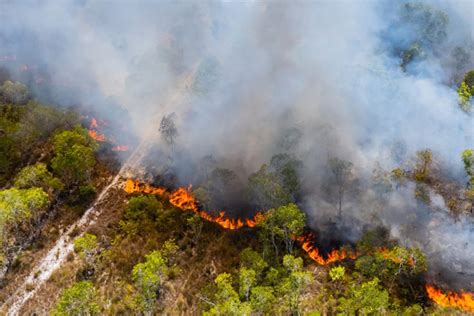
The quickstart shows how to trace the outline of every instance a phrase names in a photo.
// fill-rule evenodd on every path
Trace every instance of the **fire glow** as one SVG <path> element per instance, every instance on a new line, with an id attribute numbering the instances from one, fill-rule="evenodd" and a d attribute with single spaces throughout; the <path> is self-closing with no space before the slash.
<path id="1" fill-rule="evenodd" d="M 98 132 L 99 126 L 98 122 L 96 118 L 92 118 L 91 121 L 88 131 L 89 136 L 95 140 L 99 142 L 112 141 L 110 142 L 115 143 L 115 141 L 108 139 L 105 135 Z M 129 147 L 126 145 L 116 145 L 112 147 L 112 151 L 123 152 L 129 151 Z"/>
<path id="2" fill-rule="evenodd" d="M 434 301 L 437 304 L 443 307 L 450 307 L 459 308 L 470 312 L 474 312 L 474 294 L 467 292 L 459 292 L 461 293 L 450 292 L 444 293 L 439 289 L 431 285 L 426 285 L 426 290 L 430 299 Z"/>
<path id="3" fill-rule="evenodd" d="M 264 215 L 258 211 L 253 218 L 245 219 L 236 218 L 238 219 L 226 218 L 225 211 L 220 211 L 218 216 L 210 214 L 200 209 L 197 201 L 191 193 L 191 188 L 187 189 L 182 187 L 170 193 L 163 187 L 153 187 L 128 178 L 125 185 L 125 191 L 128 193 L 134 193 L 138 192 L 152 194 L 156 194 L 162 196 L 168 196 L 169 202 L 174 206 L 184 211 L 191 211 L 207 221 L 215 223 L 226 229 L 234 230 L 239 229 L 245 226 L 250 228 L 254 227 L 264 220 Z"/>
<path id="4" fill-rule="evenodd" d="M 316 262 L 321 265 L 327 265 L 339 261 L 347 259 L 354 259 L 358 256 L 354 253 L 343 249 L 341 250 L 332 250 L 325 259 L 319 252 L 319 249 L 315 245 L 314 241 L 315 237 L 313 233 L 310 233 L 299 236 L 295 237 L 295 241 L 296 240 L 301 243 L 303 250 L 307 253 L 310 258 Z"/>

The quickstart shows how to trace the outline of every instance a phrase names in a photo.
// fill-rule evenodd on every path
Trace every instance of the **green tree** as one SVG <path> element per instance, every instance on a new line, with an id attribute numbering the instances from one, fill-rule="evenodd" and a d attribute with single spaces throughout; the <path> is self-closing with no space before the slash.
<path id="1" fill-rule="evenodd" d="M 31 219 L 40 210 L 44 208 L 49 204 L 48 195 L 40 188 L 20 189 L 13 188 L 0 191 L 0 235 L 1 233 L 3 238 L 8 230 L 8 226 L 12 224 L 16 226 L 23 221 Z"/>
<path id="2" fill-rule="evenodd" d="M 74 249 L 86 262 L 87 263 L 91 264 L 94 260 L 95 254 L 96 256 L 98 245 L 97 238 L 94 234 L 85 233 L 85 234 L 81 236 L 76 238 L 74 241 Z"/>
<path id="3" fill-rule="evenodd" d="M 242 250 L 240 254 L 240 263 L 241 267 L 243 267 L 251 269 L 256 272 L 256 277 L 260 276 L 263 271 L 268 265 L 265 261 L 260 254 L 250 248 L 245 248 L 247 249 Z"/>
<path id="4" fill-rule="evenodd" d="M 91 281 L 81 281 L 63 291 L 56 306 L 51 310 L 51 315 L 56 316 L 76 316 L 97 315 L 99 312 L 99 306 L 97 302 L 97 293 Z"/>
<path id="5" fill-rule="evenodd" d="M 279 291 L 287 300 L 288 304 L 291 314 L 295 315 L 299 315 L 301 296 L 307 288 L 314 280 L 312 273 L 302 269 L 303 265 L 302 258 L 296 258 L 290 255 L 286 255 L 283 259 L 283 266 L 287 269 L 288 273 L 287 277 L 283 278 L 282 282 L 278 286 Z"/>
<path id="6" fill-rule="evenodd" d="M 145 312 L 150 312 L 154 309 L 155 303 L 170 270 L 167 264 L 168 260 L 164 257 L 160 251 L 154 251 L 145 256 L 145 262 L 135 265 L 132 272 L 132 277 L 139 292 L 142 305 Z"/>
<path id="7" fill-rule="evenodd" d="M 246 302 L 242 303 L 239 298 L 239 296 L 232 286 L 232 279 L 230 274 L 226 273 L 222 273 L 217 276 L 215 280 L 215 284 L 217 289 L 215 294 L 215 298 L 216 302 L 210 310 L 203 313 L 203 315 L 208 316 L 212 316 L 214 315 L 218 316 L 222 315 L 237 316 L 241 316 L 250 315 L 252 311 L 250 303 Z"/>
<path id="8" fill-rule="evenodd" d="M 329 271 L 329 275 L 332 281 L 338 281 L 343 279 L 345 275 L 345 268 L 342 266 L 338 266 L 331 268 L 331 270 Z"/>
<path id="9" fill-rule="evenodd" d="M 47 170 L 46 164 L 42 163 L 38 163 L 31 166 L 29 166 L 22 168 L 15 178 L 14 186 L 21 189 L 25 188 L 38 187 L 44 188 L 42 190 L 48 191 L 52 189 L 55 190 L 61 190 L 63 186 L 62 182 L 57 178 L 52 175 L 52 173 Z"/>
<path id="10" fill-rule="evenodd" d="M 263 165 L 260 170 L 250 176 L 248 182 L 247 192 L 249 200 L 261 209 L 269 209 L 292 202 L 292 198 L 291 195 L 283 186 L 278 175 L 274 172 L 270 172 L 267 165 Z"/>
<path id="11" fill-rule="evenodd" d="M 338 307 L 339 311 L 345 315 L 383 315 L 388 311 L 389 305 L 389 297 L 388 292 L 380 287 L 378 278 L 374 278 L 373 280 L 357 285 L 352 285 L 349 292 L 349 296 L 346 298 L 344 297 L 339 300 L 339 305 Z"/>
<path id="12" fill-rule="evenodd" d="M 469 176 L 469 180 L 466 186 L 470 189 L 474 189 L 474 149 L 465 149 L 462 154 L 462 158 L 464 165 L 465 170 L 467 175 Z"/>
<path id="13" fill-rule="evenodd" d="M 251 289 L 250 303 L 254 311 L 261 313 L 265 315 L 270 314 L 273 308 L 273 306 L 276 301 L 273 288 L 269 286 L 256 286 Z"/>
<path id="14" fill-rule="evenodd" d="M 278 258 L 279 249 L 278 245 L 281 241 L 285 246 L 287 253 L 292 254 L 295 242 L 294 237 L 302 234 L 305 223 L 305 214 L 299 209 L 297 205 L 291 203 L 267 212 L 265 220 L 259 225 L 265 233 L 263 238 L 269 238 L 274 247 L 275 253 Z"/>
<path id="15" fill-rule="evenodd" d="M 256 272 L 253 270 L 248 268 L 242 267 L 239 271 L 239 293 L 241 298 L 247 301 L 249 300 L 249 299 L 251 288 L 255 285 L 256 281 Z"/>
<path id="16" fill-rule="evenodd" d="M 29 93 L 27 87 L 23 84 L 19 82 L 13 82 L 7 79 L 0 87 L 0 94 L 5 102 L 19 103 L 20 104 L 24 103 L 27 101 Z"/>
<path id="17" fill-rule="evenodd" d="M 474 95 L 474 70 L 470 70 L 472 71 L 467 72 L 465 76 L 458 89 L 459 101 L 461 107 L 464 111 L 469 112 L 472 110 L 472 99 Z"/>
<path id="18" fill-rule="evenodd" d="M 86 130 L 77 126 L 73 131 L 64 131 L 57 134 L 53 137 L 53 142 L 56 156 L 52 160 L 52 168 L 55 173 L 59 175 L 65 184 L 69 186 L 83 183 L 89 180 L 95 164 L 95 159 L 94 152 L 97 148 L 97 144 L 93 139 L 89 137 Z"/>

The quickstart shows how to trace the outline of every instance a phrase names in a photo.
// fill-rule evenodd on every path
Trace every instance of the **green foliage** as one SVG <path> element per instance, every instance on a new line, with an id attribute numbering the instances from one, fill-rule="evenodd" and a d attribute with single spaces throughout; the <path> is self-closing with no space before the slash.
<path id="1" fill-rule="evenodd" d="M 139 292 L 144 311 L 149 311 L 153 310 L 156 301 L 158 297 L 157 294 L 162 286 L 169 271 L 167 264 L 167 260 L 160 251 L 154 251 L 144 257 L 146 257 L 145 262 L 135 265 L 132 272 L 132 277 Z"/>
<path id="2" fill-rule="evenodd" d="M 462 154 L 462 158 L 464 165 L 465 170 L 467 175 L 469 176 L 469 180 L 467 185 L 468 189 L 474 189 L 474 150 L 472 149 L 465 149 Z"/>
<path id="3" fill-rule="evenodd" d="M 74 130 L 60 132 L 53 137 L 53 142 L 56 156 L 52 160 L 52 168 L 55 173 L 61 176 L 63 182 L 67 185 L 82 183 L 89 180 L 95 163 L 95 159 L 94 152 L 97 148 L 97 143 L 87 134 L 87 130 L 80 127 L 76 126 Z"/>
<path id="4" fill-rule="evenodd" d="M 278 175 L 269 171 L 267 165 L 263 165 L 260 170 L 250 176 L 248 180 L 248 185 L 247 192 L 250 200 L 262 209 L 269 209 L 292 202 L 291 194 L 283 187 L 282 183 L 280 183 Z"/>
<path id="5" fill-rule="evenodd" d="M 298 207 L 297 205 L 291 203 L 280 207 L 274 210 L 271 210 L 267 212 L 265 220 L 259 225 L 265 233 L 263 238 L 268 238 L 271 242 L 273 244 L 276 255 L 279 253 L 278 248 L 279 248 L 278 244 L 282 242 L 285 246 L 287 253 L 292 253 L 294 245 L 294 237 L 302 234 L 305 223 L 306 216 Z"/>
<path id="6" fill-rule="evenodd" d="M 329 275 L 332 281 L 338 281 L 343 279 L 345 275 L 345 268 L 342 266 L 338 266 L 331 268 L 331 270 L 329 271 Z"/>
<path id="7" fill-rule="evenodd" d="M 56 190 L 62 190 L 63 186 L 62 182 L 57 178 L 53 176 L 51 172 L 48 171 L 46 164 L 42 163 L 38 163 L 31 166 L 29 166 L 22 168 L 15 178 L 14 186 L 21 189 L 35 187 L 40 187 L 47 191 L 51 189 Z"/>
<path id="8" fill-rule="evenodd" d="M 125 212 L 125 218 L 132 220 L 136 220 L 145 218 L 150 219 L 155 219 L 158 213 L 162 208 L 162 204 L 157 200 L 155 196 L 151 195 L 142 195 L 134 197 L 130 199 Z"/>
<path id="9" fill-rule="evenodd" d="M 10 225 L 16 225 L 33 217 L 36 212 L 44 208 L 48 205 L 48 195 L 40 188 L 20 189 L 12 188 L 0 191 L 0 242 L 3 242 L 3 239 Z"/>
<path id="10" fill-rule="evenodd" d="M 416 153 L 417 158 L 416 160 L 414 172 L 414 177 L 417 182 L 424 182 L 428 181 L 432 167 L 433 161 L 433 155 L 431 150 L 427 149 L 425 150 L 421 150 Z"/>
<path id="11" fill-rule="evenodd" d="M 467 72 L 465 76 L 458 89 L 459 101 L 461 107 L 464 111 L 469 112 L 472 110 L 472 99 L 474 95 L 474 70 L 470 70 L 472 71 Z"/>
<path id="12" fill-rule="evenodd" d="M 250 303 L 253 310 L 258 313 L 259 312 L 265 314 L 270 314 L 270 312 L 273 308 L 273 306 L 276 301 L 276 297 L 275 297 L 273 288 L 269 286 L 256 286 L 251 289 Z"/>
<path id="13" fill-rule="evenodd" d="M 13 82 L 7 79 L 0 87 L 0 94 L 2 97 L 4 102 L 9 102 L 21 104 L 26 102 L 28 98 L 29 94 L 27 87 L 23 84 L 19 82 Z"/>
<path id="14" fill-rule="evenodd" d="M 299 308 L 301 296 L 306 289 L 314 280 L 312 273 L 302 270 L 303 262 L 301 258 L 296 258 L 290 255 L 286 255 L 283 260 L 283 264 L 289 273 L 287 277 L 283 278 L 281 282 L 278 286 L 279 293 L 285 297 L 288 304 L 289 309 L 292 314 L 299 314 Z"/>
<path id="15" fill-rule="evenodd" d="M 215 284 L 217 289 L 215 295 L 216 302 L 214 306 L 208 311 L 202 314 L 206 316 L 217 315 L 233 315 L 237 316 L 244 315 L 251 315 L 251 308 L 250 304 L 246 302 L 242 303 L 239 298 L 239 296 L 232 286 L 232 278 L 230 274 L 226 273 L 222 273 L 217 276 L 215 280 Z"/>
<path id="16" fill-rule="evenodd" d="M 247 249 L 242 250 L 240 254 L 240 261 L 241 267 L 243 267 L 251 269 L 256 272 L 256 276 L 260 276 L 263 271 L 268 265 L 259 253 L 256 252 L 250 248 L 245 248 Z"/>
<path id="17" fill-rule="evenodd" d="M 176 266 L 171 263 L 173 256 L 177 253 L 178 248 L 173 241 L 166 241 L 161 250 L 157 250 L 145 255 L 145 261 L 134 266 L 132 272 L 132 278 L 139 293 L 138 301 L 143 311 L 150 312 L 154 310 L 156 301 L 163 290 L 163 285 L 169 276 L 177 270 Z"/>
<path id="18" fill-rule="evenodd" d="M 78 237 L 74 240 L 74 249 L 81 257 L 87 261 L 91 261 L 93 258 L 97 250 L 98 246 L 97 237 L 92 234 L 86 233 L 82 236 Z"/>
<path id="19" fill-rule="evenodd" d="M 253 270 L 248 268 L 242 267 L 239 271 L 239 293 L 241 298 L 248 301 L 249 297 L 251 288 L 255 285 L 256 279 L 256 272 Z"/>
<path id="20" fill-rule="evenodd" d="M 380 287 L 378 278 L 374 278 L 372 281 L 365 282 L 360 285 L 352 285 L 348 298 L 340 298 L 338 310 L 345 315 L 364 315 L 385 314 L 389 308 L 389 297 L 388 292 Z"/>
<path id="21" fill-rule="evenodd" d="M 92 283 L 89 281 L 81 281 L 63 291 L 58 302 L 51 312 L 51 315 L 56 316 L 72 316 L 93 315 L 97 315 L 99 312 L 99 306 L 97 302 L 97 294 Z"/>

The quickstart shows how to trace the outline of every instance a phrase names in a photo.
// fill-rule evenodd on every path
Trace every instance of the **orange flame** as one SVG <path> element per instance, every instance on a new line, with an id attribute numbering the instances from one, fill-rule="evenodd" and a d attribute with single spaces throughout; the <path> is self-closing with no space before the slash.
<path id="1" fill-rule="evenodd" d="M 265 218 L 263 214 L 259 212 L 256 213 L 253 218 L 247 219 L 239 219 L 225 218 L 225 211 L 220 211 L 218 216 L 209 214 L 206 212 L 200 209 L 197 201 L 188 189 L 181 187 L 170 194 L 169 201 L 172 205 L 184 211 L 189 211 L 193 212 L 205 220 L 216 223 L 226 229 L 235 230 L 245 226 L 250 227 L 254 227 L 263 221 Z M 125 191 L 128 193 L 140 192 L 145 193 L 155 194 L 163 196 L 169 194 L 165 188 L 159 187 L 153 187 L 139 182 L 132 179 L 127 179 L 125 186 Z"/>
<path id="2" fill-rule="evenodd" d="M 314 244 L 314 234 L 310 233 L 309 234 L 301 235 L 293 238 L 298 241 L 302 243 L 302 249 L 308 254 L 310 258 L 316 262 L 321 265 L 326 265 L 349 258 L 354 260 L 357 256 L 357 254 L 348 251 L 344 249 L 340 250 L 333 250 L 328 254 L 327 258 L 325 258 L 319 254 L 319 250 Z"/>
<path id="3" fill-rule="evenodd" d="M 98 133 L 96 129 L 98 128 L 98 123 L 96 119 L 94 118 L 91 119 L 90 127 L 88 131 L 89 136 L 97 141 L 101 142 L 105 142 L 107 140 L 105 135 L 101 134 Z"/>
<path id="4" fill-rule="evenodd" d="M 384 259 L 389 260 L 393 262 L 398 264 L 402 263 L 403 260 L 392 253 L 391 254 L 390 250 L 384 247 L 378 249 L 378 252 L 382 255 Z M 413 257 L 410 257 L 406 262 L 409 266 L 414 267 L 415 267 L 416 264 L 415 261 Z"/>
<path id="5" fill-rule="evenodd" d="M 106 139 L 105 135 L 97 133 L 97 131 L 93 130 L 89 130 L 88 132 L 90 137 L 96 140 L 97 141 L 102 142 L 106 141 Z"/>
<path id="6" fill-rule="evenodd" d="M 470 312 L 474 312 L 474 294 L 470 292 L 466 292 L 462 291 L 459 293 L 452 292 L 444 293 L 439 289 L 436 288 L 432 285 L 426 285 L 426 290 L 430 299 L 431 299 L 437 304 L 443 307 L 450 307 L 459 308 Z"/>
<path id="7" fill-rule="evenodd" d="M 118 146 L 114 146 L 112 149 L 112 151 L 118 151 L 122 152 L 129 151 L 129 147 L 126 145 L 116 145 Z"/>

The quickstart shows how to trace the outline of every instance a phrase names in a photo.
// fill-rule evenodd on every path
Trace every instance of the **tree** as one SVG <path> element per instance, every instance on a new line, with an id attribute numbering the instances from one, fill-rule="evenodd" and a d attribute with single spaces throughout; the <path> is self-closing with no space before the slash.
<path id="1" fill-rule="evenodd" d="M 250 201 L 254 203 L 258 207 L 262 209 L 269 209 L 292 202 L 291 194 L 283 187 L 277 174 L 270 172 L 267 165 L 263 165 L 260 170 L 253 174 L 249 178 L 247 192 Z"/>
<path id="2" fill-rule="evenodd" d="M 34 216 L 36 212 L 47 206 L 48 202 L 48 195 L 40 188 L 20 189 L 13 188 L 0 191 L 0 234 L 4 235 L 7 231 L 8 225 L 13 224 L 17 226 L 20 222 L 28 220 Z"/>
<path id="3" fill-rule="evenodd" d="M 176 115 L 173 111 L 173 113 L 163 116 L 163 117 L 160 123 L 159 131 L 162 137 L 169 146 L 174 147 L 176 139 L 178 135 L 178 131 L 175 122 Z"/>
<path id="4" fill-rule="evenodd" d="M 170 275 L 178 270 L 172 261 L 178 249 L 177 245 L 171 240 L 165 242 L 160 250 L 156 250 L 146 255 L 145 256 L 145 261 L 134 266 L 132 272 L 132 278 L 139 293 L 138 299 L 142 309 L 145 313 L 150 314 L 152 313 L 155 307 L 155 303 L 163 291 L 163 287 L 164 283 Z"/>
<path id="5" fill-rule="evenodd" d="M 329 275 L 332 281 L 338 281 L 343 279 L 345 274 L 345 268 L 342 266 L 338 266 L 331 268 L 331 270 L 329 271 Z"/>
<path id="6" fill-rule="evenodd" d="M 250 248 L 245 248 L 247 249 L 242 250 L 240 254 L 240 263 L 241 267 L 243 267 L 251 269 L 256 272 L 256 277 L 260 276 L 263 271 L 268 265 L 265 261 L 260 254 Z"/>
<path id="7" fill-rule="evenodd" d="M 469 179 L 466 186 L 467 188 L 466 193 L 465 195 L 470 198 L 474 198 L 474 150 L 472 149 L 465 149 L 462 154 L 462 158 L 464 165 L 465 170 L 469 178 Z"/>
<path id="8" fill-rule="evenodd" d="M 269 286 L 256 286 L 251 289 L 250 303 L 254 311 L 259 312 L 265 315 L 270 314 L 271 311 L 276 300 L 273 288 Z"/>
<path id="9" fill-rule="evenodd" d="M 99 314 L 99 306 L 97 302 L 97 293 L 91 281 L 81 281 L 63 291 L 58 302 L 51 312 L 52 316 L 71 316 L 94 315 Z"/>
<path id="10" fill-rule="evenodd" d="M 354 180 L 353 165 L 351 162 L 339 159 L 340 158 L 331 158 L 328 162 L 330 174 L 326 182 L 323 186 L 324 190 L 330 195 L 335 195 L 338 207 L 338 215 L 341 216 L 342 214 L 342 205 L 344 196 L 349 187 L 354 184 Z"/>
<path id="11" fill-rule="evenodd" d="M 465 76 L 458 89 L 459 101 L 461 107 L 464 111 L 469 112 L 471 111 L 472 107 L 472 99 L 474 95 L 474 70 L 471 70 L 465 74 Z"/>
<path id="12" fill-rule="evenodd" d="M 312 283 L 314 279 L 312 273 L 302 270 L 303 264 L 302 258 L 296 258 L 290 255 L 285 255 L 283 259 L 283 266 L 288 270 L 288 276 L 282 280 L 281 284 L 279 284 L 279 292 L 283 294 L 287 298 L 290 311 L 293 315 L 299 315 L 299 308 L 301 296 L 308 286 Z"/>
<path id="13" fill-rule="evenodd" d="M 222 273 L 217 276 L 215 280 L 216 289 L 215 298 L 216 302 L 213 306 L 209 311 L 203 313 L 204 316 L 211 316 L 215 315 L 218 316 L 222 315 L 237 316 L 243 316 L 251 314 L 251 305 L 247 302 L 242 303 L 239 298 L 239 296 L 232 286 L 232 279 L 230 274 L 226 273 Z"/>
<path id="14" fill-rule="evenodd" d="M 294 237 L 302 234 L 305 223 L 306 216 L 298 207 L 297 205 L 291 203 L 267 212 L 265 220 L 259 225 L 265 233 L 265 238 L 269 238 L 274 248 L 276 256 L 278 257 L 278 243 L 283 242 L 285 246 L 287 253 L 290 254 L 293 252 L 294 242 Z"/>
<path id="15" fill-rule="evenodd" d="M 55 190 L 61 190 L 63 186 L 62 182 L 57 178 L 52 175 L 52 173 L 47 170 L 46 164 L 42 163 L 38 163 L 31 166 L 29 166 L 22 168 L 15 178 L 14 186 L 21 189 L 35 187 L 40 187 L 47 191 L 52 189 Z"/>
<path id="16" fill-rule="evenodd" d="M 82 236 L 78 237 L 74 240 L 74 249 L 81 257 L 81 258 L 85 260 L 87 264 L 92 264 L 94 260 L 95 254 L 96 256 L 98 246 L 97 237 L 92 234 L 86 233 Z"/>
<path id="17" fill-rule="evenodd" d="M 253 270 L 248 268 L 242 267 L 239 271 L 239 293 L 241 298 L 247 301 L 249 300 L 250 293 L 251 289 L 255 284 L 256 280 L 256 272 Z"/>
<path id="18" fill-rule="evenodd" d="M 169 272 L 169 269 L 167 265 L 167 260 L 160 251 L 153 251 L 145 256 L 145 262 L 135 265 L 132 272 L 132 277 L 139 292 L 142 305 L 145 312 L 151 312 L 154 308 L 155 302 L 157 299 L 162 288 L 162 286 Z"/>
<path id="19" fill-rule="evenodd" d="M 0 95 L 2 95 L 3 99 L 3 101 L 8 102 L 17 103 L 21 104 L 26 102 L 28 98 L 28 91 L 27 87 L 23 84 L 19 82 L 13 82 L 9 80 L 6 80 L 0 87 Z"/>
<path id="20" fill-rule="evenodd" d="M 389 305 L 389 299 L 388 292 L 380 287 L 378 278 L 374 278 L 372 281 L 365 282 L 360 285 L 352 285 L 350 290 L 349 297 L 340 299 L 338 308 L 341 313 L 349 315 L 365 315 L 384 314 L 388 311 Z"/>

